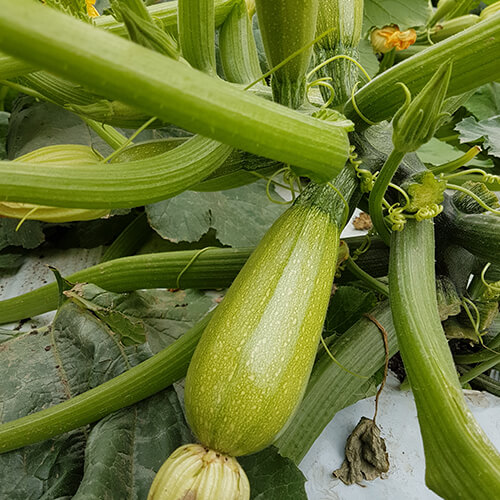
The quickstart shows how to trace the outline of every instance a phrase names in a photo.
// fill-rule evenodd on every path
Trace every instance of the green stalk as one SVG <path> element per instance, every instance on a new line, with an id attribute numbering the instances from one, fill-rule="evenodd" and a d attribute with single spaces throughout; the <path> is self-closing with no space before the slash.
<path id="1" fill-rule="evenodd" d="M 226 19 L 221 28 L 219 34 L 219 48 L 222 66 L 224 70 L 225 79 L 231 82 L 243 84 L 249 84 L 260 78 L 262 74 L 260 67 L 257 49 L 253 35 L 251 20 L 249 16 L 245 0 L 239 0 L 235 5 Z"/>
<path id="2" fill-rule="evenodd" d="M 41 166 L 35 163 L 1 161 L 0 172 L 2 191 L 1 200 L 12 201 L 69 208 L 120 208 L 135 207 L 172 197 L 199 183 L 223 164 L 232 151 L 231 147 L 200 136 L 195 136 L 176 148 L 156 157 L 121 163 L 76 165 L 72 164 L 54 164 Z"/>
<path id="3" fill-rule="evenodd" d="M 178 8 L 178 1 L 170 1 L 146 7 L 150 15 L 155 19 L 160 20 L 165 28 L 174 28 L 177 26 Z M 127 31 L 125 25 L 119 22 L 111 15 L 104 15 L 93 20 L 96 26 L 107 30 L 115 34 L 122 36 L 127 36 Z M 215 0 L 215 26 L 218 27 L 223 23 L 233 7 L 239 0 Z"/>
<path id="4" fill-rule="evenodd" d="M 500 494 L 500 456 L 476 422 L 465 402 L 438 313 L 435 285 L 434 260 L 434 224 L 430 221 L 417 222 L 409 219 L 403 231 L 392 233 L 389 280 L 390 302 L 400 350 L 415 399 L 426 459 L 426 483 L 437 494 L 448 499 L 464 498 L 468 499 L 497 498 Z"/>
<path id="5" fill-rule="evenodd" d="M 292 418 L 282 435 L 273 443 L 279 448 L 280 454 L 292 459 L 296 464 L 300 462 L 324 428 L 337 412 L 363 398 L 373 382 L 370 378 L 384 365 L 385 352 L 382 334 L 373 322 L 364 317 L 357 322 L 329 347 L 336 359 L 344 368 L 335 363 L 326 353 L 322 352 L 314 367 L 304 398 L 297 412 Z M 388 301 L 377 306 L 370 314 L 382 324 L 386 331 L 390 356 L 394 355 L 398 349 Z"/>
<path id="6" fill-rule="evenodd" d="M 405 60 L 376 77 L 354 94 L 355 103 L 364 116 L 375 123 L 392 117 L 405 101 L 405 95 L 398 82 L 404 83 L 414 96 L 420 91 L 442 64 L 452 62 L 453 69 L 447 93 L 448 97 L 467 92 L 486 83 L 500 79 L 500 65 L 496 56 L 500 51 L 500 14 L 496 14 L 448 39 L 432 46 Z M 360 125 L 364 123 L 356 111 L 352 99 L 346 105 L 344 112 L 348 118 Z"/>
<path id="7" fill-rule="evenodd" d="M 105 262 L 74 273 L 66 277 L 72 283 L 91 282 L 107 290 L 119 293 L 140 289 L 163 288 L 174 288 L 178 285 L 177 280 L 179 275 L 199 252 L 199 250 L 187 250 L 125 257 Z M 222 288 L 229 286 L 254 249 L 222 248 L 208 250 L 199 255 L 189 266 L 182 275 L 180 282 L 181 288 L 199 288 L 203 289 Z M 0 324 L 16 321 L 41 314 L 57 308 L 59 295 L 56 283 L 52 283 L 16 297 L 0 301 Z M 386 247 L 380 249 L 380 245 L 374 244 L 372 248 L 358 258 L 357 263 L 363 268 L 369 270 L 373 276 L 383 276 L 386 272 Z M 346 270 L 337 282 L 345 283 L 357 278 Z M 344 239 L 350 246 L 360 242 L 360 237 Z"/>
<path id="8" fill-rule="evenodd" d="M 346 56 L 355 60 L 359 61 L 359 52 L 357 48 L 362 33 L 364 0 L 319 0 L 319 5 L 316 34 L 320 35 L 332 29 L 328 35 L 320 40 L 314 47 L 316 58 L 316 64 L 320 64 L 336 56 Z M 351 96 L 351 91 L 359 80 L 359 71 L 357 66 L 350 60 L 344 57 L 340 57 L 320 69 L 318 73 L 320 77 L 330 77 L 334 93 L 331 106 L 342 106 Z M 330 97 L 330 90 L 324 87 L 319 87 L 326 102 Z"/>
<path id="9" fill-rule="evenodd" d="M 369 211 L 373 224 L 379 235 L 388 246 L 390 243 L 390 233 L 385 224 L 382 208 L 382 204 L 386 190 L 397 169 L 404 157 L 405 153 L 401 152 L 394 148 L 391 153 L 387 158 L 377 178 L 369 197 Z"/>
<path id="10" fill-rule="evenodd" d="M 467 383 L 480 375 L 493 368 L 500 362 L 500 353 L 492 356 L 489 360 L 482 362 L 472 368 L 465 373 L 460 376 L 459 380 L 462 385 Z"/>
<path id="11" fill-rule="evenodd" d="M 183 64 L 59 13 L 27 0 L 0 0 L 0 44 L 3 50 L 64 77 L 86 86 L 95 92 L 136 107 L 165 121 L 247 151 L 298 166 L 314 172 L 334 168 L 340 170 L 347 159 L 349 147 L 346 131 L 337 125 L 306 116 L 234 88 L 229 84 L 203 74 Z M 99 47 L 98 51 L 82 50 L 91 46 Z"/>
<path id="12" fill-rule="evenodd" d="M 121 147 L 126 143 L 127 139 L 124 135 L 119 132 L 113 127 L 109 125 L 103 123 L 99 123 L 95 121 L 85 117 L 80 118 L 95 132 L 110 146 L 115 150 L 119 149 Z"/>
<path id="13" fill-rule="evenodd" d="M 0 453 L 6 452 L 44 440 L 96 421 L 105 416 L 126 406 L 131 405 L 156 393 L 167 387 L 184 376 L 197 343 L 211 316 L 210 314 L 200 321 L 179 339 L 159 353 L 111 380 L 64 402 L 24 417 L 0 425 Z"/>
<path id="14" fill-rule="evenodd" d="M 144 244 L 144 242 L 151 233 L 151 227 L 149 226 L 146 213 L 144 212 L 136 217 L 119 235 L 108 248 L 101 258 L 100 263 L 132 255 Z"/>
<path id="15" fill-rule="evenodd" d="M 176 288 L 179 275 L 199 252 L 199 250 L 180 251 L 124 257 L 93 266 L 64 277 L 72 283 L 90 282 L 112 292 L 123 292 L 140 289 L 165 288 Z M 221 288 L 229 286 L 249 256 L 253 249 L 242 249 L 222 248 L 220 249 L 210 249 L 200 254 L 183 273 L 180 282 L 181 288 L 199 288 L 206 289 Z M 57 286 L 55 282 L 13 298 L 0 301 L 0 323 L 6 323 L 37 315 L 57 308 L 59 295 Z"/>
<path id="16" fill-rule="evenodd" d="M 363 282 L 367 287 L 376 292 L 386 297 L 389 295 L 388 288 L 386 285 L 366 272 L 358 266 L 356 262 L 349 256 L 346 262 L 346 269 L 351 272 L 354 276 Z"/>
<path id="17" fill-rule="evenodd" d="M 21 60 L 15 58 L 4 53 L 0 52 L 0 80 L 4 80 L 8 79 L 13 78 L 27 74 L 35 70 L 33 66 Z"/>
<path id="18" fill-rule="evenodd" d="M 200 70 L 212 76 L 216 76 L 215 43 L 215 9 L 214 0 L 178 0 L 178 22 L 179 40 L 183 57 L 195 68 Z"/>

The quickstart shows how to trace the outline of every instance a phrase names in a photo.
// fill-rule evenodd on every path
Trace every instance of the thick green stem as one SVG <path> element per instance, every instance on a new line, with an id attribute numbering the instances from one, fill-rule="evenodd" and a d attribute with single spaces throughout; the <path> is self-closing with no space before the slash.
<path id="1" fill-rule="evenodd" d="M 377 122 L 388 119 L 395 114 L 405 100 L 404 92 L 397 83 L 402 82 L 408 87 L 412 95 L 417 95 L 443 63 L 453 63 L 453 69 L 447 92 L 448 97 L 463 93 L 500 78 L 500 65 L 496 56 L 500 51 L 500 13 L 479 23 L 444 41 L 434 45 L 405 60 L 376 77 L 357 92 L 354 97 L 356 105 L 368 120 Z M 356 111 L 352 98 L 346 105 L 344 111 L 347 117 L 362 126 L 366 126 Z"/>
<path id="2" fill-rule="evenodd" d="M 142 400 L 160 391 L 185 375 L 192 355 L 201 335 L 207 324 L 211 315 L 209 314 L 170 346 L 154 356 L 109 381 L 64 402 L 27 416 L 0 425 L 0 453 L 9 451 L 41 441 L 96 421 L 113 412 Z"/>
<path id="3" fill-rule="evenodd" d="M 434 492 L 447 499 L 458 499 L 498 498 L 500 494 L 500 456 L 476 422 L 465 402 L 453 361 L 439 318 L 435 286 L 434 257 L 434 224 L 430 221 L 417 222 L 409 219 L 403 231 L 392 233 L 389 281 L 390 301 L 400 350 L 415 399 L 426 459 L 426 483 Z"/>
<path id="4" fill-rule="evenodd" d="M 146 7 L 149 13 L 153 18 L 161 21 L 164 28 L 171 29 L 177 27 L 178 7 L 178 1 L 170 1 Z M 123 23 L 117 22 L 113 16 L 109 15 L 97 17 L 94 21 L 97 26 L 118 35 L 127 36 L 127 30 Z M 239 0 L 215 0 L 215 26 L 218 27 L 223 23 L 233 7 Z"/>
<path id="5" fill-rule="evenodd" d="M 0 200 L 21 202 L 69 208 L 128 208 L 156 202 L 177 195 L 202 181 L 223 164 L 232 151 L 231 147 L 201 136 L 195 136 L 176 148 L 155 157 L 122 163 L 98 164 L 46 164 L 41 169 L 38 163 L 0 161 L 0 185 L 2 189 Z"/>
<path id="6" fill-rule="evenodd" d="M 334 362 L 326 353 L 322 352 L 314 367 L 304 398 L 299 409 L 275 443 L 282 455 L 291 458 L 297 465 L 302 459 L 324 428 L 337 412 L 363 398 L 373 382 L 370 378 L 384 365 L 385 353 L 383 337 L 375 323 L 365 317 L 357 322 L 329 347 L 338 362 L 352 373 L 350 373 Z M 385 302 L 377 306 L 370 314 L 386 329 L 390 357 L 398 350 L 395 332 L 388 303 Z"/>
<path id="7" fill-rule="evenodd" d="M 342 127 L 306 116 L 237 89 L 227 83 L 203 74 L 184 64 L 68 17 L 52 9 L 48 9 L 29 0 L 0 0 L 0 44 L 3 50 L 87 87 L 97 93 L 136 107 L 165 121 L 247 151 L 315 171 L 334 168 L 340 170 L 345 163 L 349 150 L 347 134 Z M 82 50 L 91 46 L 99 47 L 98 51 Z"/>
<path id="8" fill-rule="evenodd" d="M 202 71 L 212 76 L 216 76 L 215 43 L 215 9 L 214 0 L 178 0 L 178 21 L 179 39 L 183 56 L 193 67 Z"/>
<path id="9" fill-rule="evenodd" d="M 149 226 L 146 213 L 144 212 L 136 217 L 120 234 L 107 249 L 101 259 L 100 263 L 101 263 L 133 255 L 144 243 L 144 242 L 152 232 L 151 226 Z"/>
<path id="10" fill-rule="evenodd" d="M 224 75 L 226 80 L 231 82 L 243 84 L 249 84 L 260 78 L 262 74 L 260 67 L 257 49 L 252 29 L 252 23 L 248 13 L 247 6 L 244 0 L 240 0 L 235 5 L 220 29 L 219 36 L 219 48 L 222 66 L 224 70 Z"/>
<path id="11" fill-rule="evenodd" d="M 377 178 L 369 197 L 369 212 L 374 226 L 380 236 L 386 244 L 390 245 L 390 233 L 385 224 L 382 204 L 386 190 L 398 167 L 404 157 L 404 153 L 400 152 L 394 149 L 388 157 Z"/>
<path id="12" fill-rule="evenodd" d="M 177 278 L 199 251 L 189 250 L 127 257 L 106 262 L 77 272 L 66 277 L 71 283 L 91 282 L 109 291 L 122 292 L 140 289 L 161 288 L 177 288 Z M 183 273 L 180 285 L 184 288 L 198 288 L 207 289 L 220 288 L 229 286 L 251 253 L 252 249 L 221 249 L 209 249 L 199 255 Z M 6 323 L 37 315 L 57 308 L 59 293 L 55 282 L 22 295 L 0 302 L 0 323 Z"/>
<path id="13" fill-rule="evenodd" d="M 489 360 L 483 362 L 472 368 L 468 371 L 462 375 L 461 375 L 459 380 L 462 385 L 472 380 L 478 376 L 493 368 L 500 362 L 500 353 L 492 356 Z"/>

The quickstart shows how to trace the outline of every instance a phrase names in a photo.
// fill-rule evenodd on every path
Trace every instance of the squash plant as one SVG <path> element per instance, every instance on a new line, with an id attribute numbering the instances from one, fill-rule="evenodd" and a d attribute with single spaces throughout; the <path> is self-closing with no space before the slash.
<path id="1" fill-rule="evenodd" d="M 10 478 L 19 471 L 21 453 L 28 466 L 20 492 L 0 480 L 0 496 L 97 498 L 204 499 L 278 498 L 285 487 L 296 498 L 307 498 L 297 465 L 334 414 L 372 391 L 387 360 L 399 350 L 415 398 L 425 454 L 427 486 L 444 498 L 497 498 L 500 493 L 500 457 L 467 408 L 461 389 L 466 383 L 500 394 L 492 369 L 498 365 L 500 276 L 498 200 L 493 191 L 499 190 L 500 70 L 500 13 L 496 3 L 471 13 L 477 2 L 439 2 L 435 9 L 422 0 L 411 10 L 397 0 L 386 11 L 376 1 L 316 0 L 182 0 L 158 3 L 138 1 L 0 0 L 0 94 L 9 159 L 0 160 L 0 265 L 20 266 L 18 243 L 33 249 L 46 237 L 49 248 L 66 233 L 73 245 L 79 232 L 109 246 L 100 263 L 63 278 L 55 268 L 55 283 L 0 302 L 0 321 L 4 324 L 58 309 L 52 325 L 32 332 L 1 331 L 7 389 L 0 428 L 0 457 Z M 25 108 L 30 116 L 45 108 L 93 135 L 90 144 L 42 141 L 18 146 L 26 134 Z M 367 209 L 374 224 L 368 238 L 340 240 L 340 234 L 356 207 Z M 23 356 L 36 351 L 18 395 L 10 390 L 23 375 Z M 280 473 L 276 484 L 262 480 L 267 464 Z M 184 409 L 172 387 L 185 376 Z M 223 298 L 202 292 L 229 286 L 221 305 L 210 311 Z M 278 197 L 272 185 L 289 192 L 290 203 Z"/>

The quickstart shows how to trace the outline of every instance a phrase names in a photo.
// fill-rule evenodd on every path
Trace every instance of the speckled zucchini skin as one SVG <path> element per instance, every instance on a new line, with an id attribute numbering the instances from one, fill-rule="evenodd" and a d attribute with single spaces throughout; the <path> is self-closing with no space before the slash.
<path id="1" fill-rule="evenodd" d="M 259 25 L 269 66 L 273 68 L 293 53 L 305 47 L 314 40 L 318 7 L 318 0 L 255 0 Z M 306 82 L 305 75 L 308 69 L 312 53 L 312 46 L 292 59 L 273 74 L 271 82 L 274 100 L 284 105 L 294 108 L 300 107 L 304 99 Z"/>
<path id="2" fill-rule="evenodd" d="M 262 240 L 236 279 L 206 329 L 192 359 L 186 379 L 185 396 L 187 419 L 198 439 L 205 445 L 215 450 L 235 456 L 253 453 L 269 445 L 283 428 L 301 401 L 314 361 L 330 295 L 335 269 L 339 238 L 338 222 L 332 219 L 330 212 L 314 204 L 317 200 L 314 195 L 310 197 L 304 196 L 278 219 Z"/>

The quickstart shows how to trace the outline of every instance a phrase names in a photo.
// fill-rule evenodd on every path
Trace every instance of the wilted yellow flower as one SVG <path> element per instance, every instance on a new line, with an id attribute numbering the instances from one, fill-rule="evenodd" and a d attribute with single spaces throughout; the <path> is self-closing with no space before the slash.
<path id="1" fill-rule="evenodd" d="M 87 11 L 88 16 L 93 18 L 99 16 L 99 13 L 95 7 L 96 0 L 85 0 Z"/>
<path id="2" fill-rule="evenodd" d="M 371 43 L 375 52 L 386 53 L 390 51 L 394 48 L 399 51 L 406 49 L 415 43 L 416 39 L 416 31 L 412 29 L 400 31 L 398 25 L 390 25 L 382 28 L 373 30 L 371 33 Z"/>

